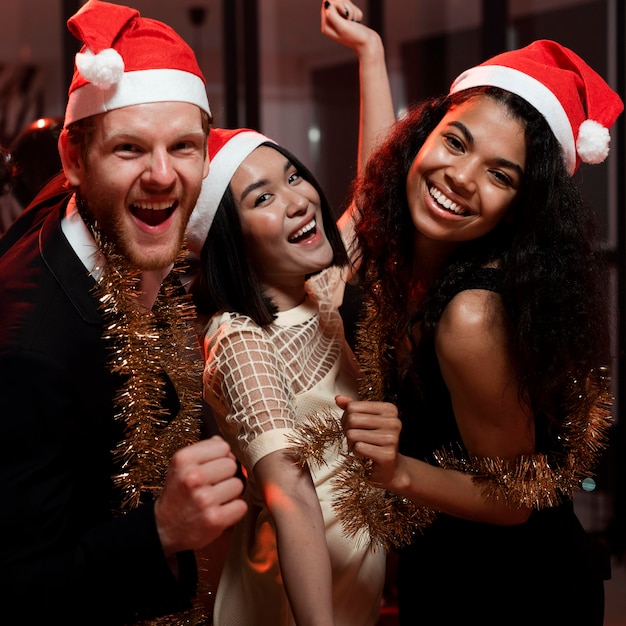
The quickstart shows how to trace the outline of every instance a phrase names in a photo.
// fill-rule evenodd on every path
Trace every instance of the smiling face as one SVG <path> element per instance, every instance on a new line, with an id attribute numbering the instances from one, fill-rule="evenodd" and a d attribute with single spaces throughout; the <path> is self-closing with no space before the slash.
<path id="1" fill-rule="evenodd" d="M 71 144 L 64 135 L 59 143 L 65 172 L 70 183 L 79 189 L 88 210 L 103 234 L 110 240 L 116 242 L 118 250 L 133 266 L 142 270 L 154 270 L 168 267 L 175 259 L 180 249 L 186 225 L 200 191 L 202 180 L 207 174 L 209 165 L 206 155 L 206 135 L 203 130 L 201 111 L 196 105 L 182 102 L 166 102 L 128 106 L 94 117 L 95 127 L 86 162 L 82 156 L 78 145 Z"/>
<path id="2" fill-rule="evenodd" d="M 282 154 L 270 147 L 262 146 L 253 151 L 238 168 L 229 185 L 239 211 L 244 237 L 248 248 L 248 254 L 254 264 L 265 294 L 273 300 L 281 310 L 297 305 L 304 296 L 306 275 L 328 267 L 333 261 L 333 252 L 323 229 L 320 197 L 314 186 L 303 178 L 292 163 Z"/>
<path id="3" fill-rule="evenodd" d="M 526 143 L 523 123 L 510 115 L 506 107 L 485 96 L 479 96 L 451 108 L 427 139 L 415 158 L 407 176 L 406 189 L 409 208 L 417 233 L 417 241 L 425 239 L 454 244 L 479 238 L 494 229 L 506 215 L 521 185 L 526 159 Z"/>

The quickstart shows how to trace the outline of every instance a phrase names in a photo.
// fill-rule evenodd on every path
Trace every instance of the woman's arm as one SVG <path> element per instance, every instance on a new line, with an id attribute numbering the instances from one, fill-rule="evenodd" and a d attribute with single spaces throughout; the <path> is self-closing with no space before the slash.
<path id="1" fill-rule="evenodd" d="M 283 581 L 297 625 L 333 625 L 331 564 L 326 542 L 325 528 L 318 497 L 308 469 L 299 467 L 285 450 L 281 450 L 269 454 L 256 463 L 254 470 L 255 477 L 262 489 L 266 504 L 275 523 L 278 554 Z"/>
<path id="2" fill-rule="evenodd" d="M 384 47 L 380 35 L 369 27 L 361 23 L 362 11 L 351 2 L 340 0 L 329 0 L 323 3 L 321 19 L 321 30 L 324 35 L 353 50 L 359 62 L 360 82 L 360 126 L 359 131 L 358 172 L 361 173 L 363 167 L 384 133 L 391 127 L 395 120 L 395 115 L 386 64 Z"/>
<path id="3" fill-rule="evenodd" d="M 458 294 L 445 309 L 436 332 L 435 342 L 437 354 L 443 377 L 451 397 L 455 418 L 467 450 L 472 455 L 513 459 L 522 454 L 532 454 L 534 450 L 534 424 L 528 408 L 520 404 L 518 379 L 515 364 L 508 348 L 509 340 L 501 299 L 498 294 L 484 290 L 467 290 Z"/>
<path id="4" fill-rule="evenodd" d="M 271 338 L 250 321 L 239 318 L 236 328 L 224 325 L 205 338 L 206 365 L 204 379 L 204 398 L 215 407 L 219 428 L 241 444 L 241 460 L 247 471 L 253 473 L 275 524 L 279 563 L 285 589 L 298 626 L 333 626 L 333 618 L 331 566 L 320 503 L 308 469 L 299 467 L 287 450 L 289 446 L 288 435 L 292 433 L 296 422 L 296 400 L 282 360 Z"/>
<path id="5" fill-rule="evenodd" d="M 471 455 L 511 459 L 534 452 L 534 434 L 532 418 L 519 401 L 515 368 L 507 349 L 506 327 L 500 306 L 499 296 L 488 291 L 473 290 L 460 293 L 452 300 L 443 315 L 436 334 L 436 348 L 443 376 L 450 393 L 457 423 L 466 448 Z M 471 475 L 451 469 L 446 469 L 397 453 L 401 424 L 396 415 L 380 408 L 386 403 L 343 402 L 345 407 L 344 424 L 349 445 L 356 453 L 374 459 L 373 479 L 377 484 L 417 503 L 451 515 L 470 520 L 503 525 L 520 524 L 530 516 L 531 509 L 508 504 L 505 500 L 485 496 L 484 486 L 474 481 Z"/>
<path id="6" fill-rule="evenodd" d="M 357 174 L 361 174 L 366 163 L 375 148 L 395 121 L 395 116 L 382 39 L 378 33 L 360 22 L 362 15 L 361 10 L 351 2 L 342 0 L 328 0 L 322 3 L 321 16 L 321 30 L 324 35 L 353 50 L 357 56 L 359 64 L 360 86 L 360 111 L 359 140 L 357 158 Z M 353 241 L 353 210 L 350 206 L 339 219 L 338 224 L 346 242 Z"/>

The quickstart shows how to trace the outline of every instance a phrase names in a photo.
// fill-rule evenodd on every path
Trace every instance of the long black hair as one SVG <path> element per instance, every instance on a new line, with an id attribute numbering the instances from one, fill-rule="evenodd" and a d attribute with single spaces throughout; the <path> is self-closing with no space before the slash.
<path id="1" fill-rule="evenodd" d="M 233 311 L 250 316 L 261 327 L 274 321 L 277 311 L 275 304 L 264 295 L 255 266 L 250 257 L 244 240 L 238 208 L 229 185 L 219 204 L 215 217 L 201 251 L 200 270 L 191 289 L 198 313 L 206 317 L 222 310 Z M 260 144 L 275 149 L 290 161 L 303 179 L 311 184 L 319 193 L 324 231 L 333 251 L 332 265 L 347 265 L 348 257 L 330 205 L 318 182 L 308 168 L 287 149 L 271 142 Z"/>
<path id="2" fill-rule="evenodd" d="M 412 327 L 419 323 L 422 338 L 431 338 L 442 312 L 463 276 L 494 261 L 502 270 L 502 297 L 510 331 L 510 341 L 520 377 L 520 396 L 536 414 L 557 423 L 562 419 L 563 397 L 585 397 L 585 387 L 590 371 L 608 364 L 608 301 L 602 277 L 607 275 L 597 249 L 596 216 L 585 204 L 578 188 L 566 170 L 562 150 L 543 117 L 523 99 L 500 89 L 489 87 L 472 89 L 422 103 L 398 121 L 389 137 L 371 158 L 361 179 L 353 186 L 353 196 L 359 211 L 357 233 L 361 262 L 359 276 L 367 299 L 379 313 L 368 320 L 382 330 L 381 339 L 391 349 L 383 352 L 382 370 L 398 369 L 401 380 L 415 373 L 418 350 L 415 344 L 409 358 L 397 364 L 393 348 L 402 336 L 413 337 Z M 526 143 L 526 166 L 520 190 L 505 219 L 489 234 L 458 247 L 419 306 L 412 309 L 407 297 L 413 274 L 413 226 L 406 196 L 406 178 L 413 160 L 425 141 L 451 107 L 475 97 L 489 97 L 505 105 L 512 116 L 524 123 Z"/>

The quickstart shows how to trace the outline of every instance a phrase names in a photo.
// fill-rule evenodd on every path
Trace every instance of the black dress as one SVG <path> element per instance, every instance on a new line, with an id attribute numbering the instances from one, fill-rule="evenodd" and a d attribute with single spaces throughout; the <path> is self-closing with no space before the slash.
<path id="1" fill-rule="evenodd" d="M 416 535 L 411 545 L 399 550 L 397 580 L 400 625 L 405 626 L 475 624 L 483 626 L 602 626 L 604 607 L 603 579 L 610 578 L 610 562 L 607 550 L 585 531 L 576 515 L 571 500 L 557 507 L 535 510 L 525 524 L 509 527 L 472 522 L 442 514 L 421 534 Z M 442 378 L 432 340 L 422 339 L 419 361 L 420 390 L 409 384 L 400 389 L 398 403 L 403 424 L 402 453 L 434 464 L 433 451 L 452 445 L 465 452 L 453 413 L 449 394 Z M 476 288 L 498 291 L 500 272 L 494 269 L 482 269 L 460 285 L 456 292 Z M 542 433 L 537 433 L 538 441 L 542 441 Z"/>

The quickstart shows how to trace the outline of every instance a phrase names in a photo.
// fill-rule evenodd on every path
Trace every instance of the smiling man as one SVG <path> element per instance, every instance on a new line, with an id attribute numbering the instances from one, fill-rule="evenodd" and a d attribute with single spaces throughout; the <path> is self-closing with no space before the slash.
<path id="1" fill-rule="evenodd" d="M 0 242 L 0 442 L 0 478 L 3 494 L 0 523 L 5 538 L 0 554 L 0 602 L 4 617 L 26 625 L 58 621 L 66 624 L 207 623 L 197 591 L 198 576 L 194 555 L 242 517 L 246 509 L 230 448 L 220 437 L 199 441 L 199 372 L 187 350 L 192 308 L 177 283 L 175 264 L 182 255 L 184 231 L 209 168 L 207 140 L 211 118 L 203 77 L 191 48 L 170 28 L 125 6 L 90 0 L 67 24 L 84 45 L 77 58 L 59 147 L 64 173 L 47 185 Z"/>

